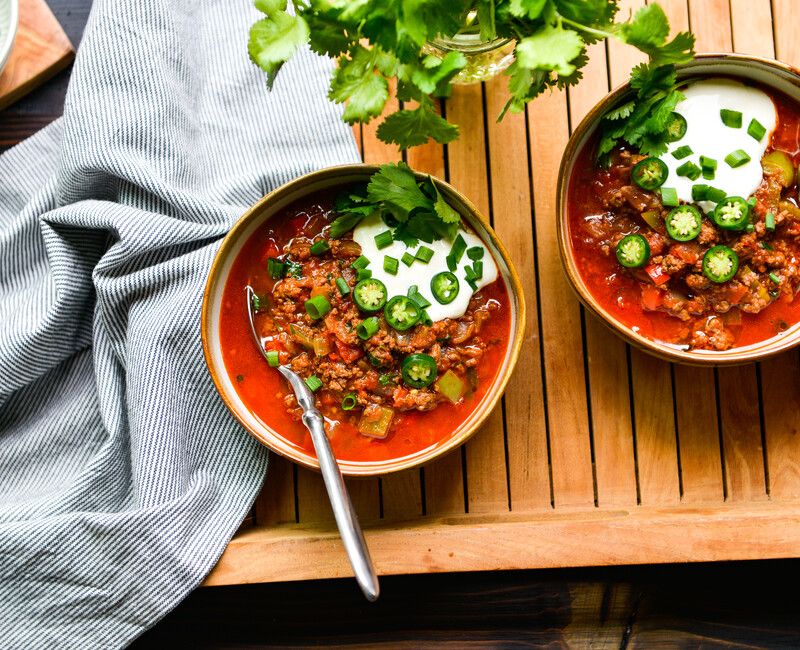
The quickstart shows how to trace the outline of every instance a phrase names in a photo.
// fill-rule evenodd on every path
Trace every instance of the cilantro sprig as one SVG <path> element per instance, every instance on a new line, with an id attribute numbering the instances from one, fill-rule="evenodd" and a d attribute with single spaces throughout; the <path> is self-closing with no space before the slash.
<path id="1" fill-rule="evenodd" d="M 657 148 L 667 109 L 681 98 L 675 94 L 674 66 L 692 59 L 694 38 L 685 32 L 668 41 L 669 25 L 663 10 L 653 2 L 622 21 L 616 21 L 619 0 L 398 0 L 292 0 L 294 12 L 287 11 L 287 0 L 254 0 L 264 17 L 252 26 L 248 48 L 251 59 L 267 73 L 267 83 L 271 88 L 282 65 L 307 43 L 314 52 L 337 59 L 338 65 L 331 79 L 329 99 L 346 105 L 342 118 L 348 123 L 367 123 L 381 114 L 390 96 L 393 78 L 398 100 L 417 103 L 413 109 L 405 107 L 385 117 L 377 132 L 379 138 L 403 149 L 433 140 L 443 144 L 458 138 L 459 129 L 436 112 L 438 98 L 450 96 L 453 78 L 469 64 L 463 53 L 452 51 L 441 55 L 433 53 L 426 45 L 438 36 L 451 37 L 468 25 L 485 40 L 508 39 L 515 40 L 515 60 L 508 70 L 510 98 L 499 118 L 509 112 L 521 112 L 527 103 L 549 88 L 562 88 L 578 83 L 587 60 L 586 45 L 613 37 L 646 53 L 650 62 L 636 69 L 637 95 L 631 105 L 617 115 L 606 132 L 604 147 L 621 139 L 640 146 Z"/>
<path id="2" fill-rule="evenodd" d="M 430 177 L 419 183 L 414 173 L 404 162 L 385 164 L 371 177 L 369 182 L 337 196 L 333 207 L 338 216 L 331 224 L 329 235 L 333 238 L 340 238 L 352 230 L 365 218 L 377 213 L 392 230 L 393 239 L 404 242 L 408 247 L 415 247 L 420 240 L 429 243 L 439 239 L 453 239 L 461 226 L 461 216 L 444 198 Z"/>

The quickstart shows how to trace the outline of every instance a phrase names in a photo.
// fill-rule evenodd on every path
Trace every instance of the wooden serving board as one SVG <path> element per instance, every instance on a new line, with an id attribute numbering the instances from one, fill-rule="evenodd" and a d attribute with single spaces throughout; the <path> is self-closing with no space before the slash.
<path id="1" fill-rule="evenodd" d="M 481 85 L 458 88 L 445 107 L 447 116 L 462 126 L 461 138 L 446 148 L 433 144 L 409 151 L 408 164 L 450 181 L 490 217 L 522 275 L 530 315 L 522 355 L 503 402 L 480 432 L 461 449 L 423 468 L 379 479 L 348 482 L 380 574 L 791 557 L 800 556 L 800 350 L 758 364 L 715 370 L 671 365 L 631 348 L 580 306 L 563 276 L 556 241 L 555 191 L 558 165 L 572 127 L 612 87 L 624 82 L 639 58 L 632 50 L 613 43 L 590 47 L 590 61 L 579 87 L 537 98 L 524 113 L 495 121 L 506 100 L 506 77 Z M 251 524 L 236 536 L 207 580 L 208 585 L 348 576 L 351 572 L 336 532 L 320 476 L 274 457 Z M 661 0 L 674 30 L 692 29 L 698 37 L 698 51 L 735 51 L 777 58 L 800 66 L 800 43 L 793 28 L 800 23 L 800 3 L 790 0 Z M 396 161 L 397 152 L 377 141 L 373 123 L 357 133 L 365 162 Z M 645 0 L 625 0 L 623 11 L 634 10 Z"/>
<path id="2" fill-rule="evenodd" d="M 71 43 L 44 0 L 20 0 L 19 15 L 19 25 L 13 50 L 6 66 L 0 76 L 0 110 L 8 106 L 46 81 L 69 65 L 74 57 L 74 50 Z"/>

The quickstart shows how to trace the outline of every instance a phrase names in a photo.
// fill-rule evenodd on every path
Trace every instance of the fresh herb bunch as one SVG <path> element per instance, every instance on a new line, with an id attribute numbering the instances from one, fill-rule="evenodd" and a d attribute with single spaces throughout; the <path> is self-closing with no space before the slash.
<path id="1" fill-rule="evenodd" d="M 602 145 L 608 151 L 619 138 L 633 145 L 656 146 L 667 109 L 681 98 L 675 94 L 674 65 L 689 61 L 693 55 L 694 37 L 684 32 L 667 42 L 670 27 L 662 8 L 651 3 L 623 22 L 615 22 L 619 0 L 382 0 L 292 0 L 294 14 L 287 12 L 287 0 L 255 0 L 255 7 L 266 15 L 252 26 L 249 43 L 250 58 L 266 72 L 270 88 L 282 65 L 307 41 L 314 52 L 339 59 L 331 80 L 329 99 L 346 105 L 343 117 L 347 123 L 366 123 L 381 114 L 390 94 L 389 79 L 396 78 L 397 99 L 418 105 L 389 114 L 378 127 L 378 137 L 403 149 L 433 140 L 444 144 L 458 138 L 459 128 L 436 113 L 434 99 L 451 95 L 453 77 L 468 64 L 464 54 L 453 50 L 442 57 L 426 52 L 425 44 L 438 36 L 454 36 L 470 19 L 479 26 L 481 38 L 487 41 L 500 37 L 516 40 L 514 63 L 508 68 L 510 97 L 499 118 L 508 111 L 520 112 L 528 102 L 549 88 L 562 88 L 579 82 L 587 58 L 585 45 L 613 37 L 648 54 L 650 62 L 636 69 L 636 99 L 617 113 Z"/>
<path id="2" fill-rule="evenodd" d="M 377 212 L 392 231 L 394 240 L 403 241 L 407 247 L 414 247 L 421 240 L 427 243 L 440 239 L 454 239 L 461 224 L 461 215 L 443 198 L 431 178 L 418 182 L 413 171 L 404 163 L 400 162 L 396 164 L 383 164 L 368 182 L 336 197 L 334 207 L 337 217 L 331 225 L 329 235 L 333 238 L 340 238 L 357 226 L 363 219 Z"/>

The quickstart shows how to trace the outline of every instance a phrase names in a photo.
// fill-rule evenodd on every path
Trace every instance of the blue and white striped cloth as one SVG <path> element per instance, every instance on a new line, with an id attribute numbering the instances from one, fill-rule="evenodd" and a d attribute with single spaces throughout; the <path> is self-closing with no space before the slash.
<path id="1" fill-rule="evenodd" d="M 233 421 L 214 391 L 202 358 L 199 318 L 205 277 L 220 239 L 246 207 L 273 188 L 309 170 L 358 159 L 351 133 L 325 98 L 330 65 L 307 52 L 285 66 L 272 94 L 246 54 L 248 26 L 257 16 L 249 0 L 96 0 L 75 66 L 63 119 L 0 157 L 0 648 L 119 647 L 146 630 L 198 585 L 216 561 L 253 502 L 267 471 L 267 453 Z"/>

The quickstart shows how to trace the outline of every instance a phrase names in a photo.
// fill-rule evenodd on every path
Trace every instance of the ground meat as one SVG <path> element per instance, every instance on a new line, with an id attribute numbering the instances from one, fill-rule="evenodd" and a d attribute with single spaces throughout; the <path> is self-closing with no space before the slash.
<path id="1" fill-rule="evenodd" d="M 272 345 L 287 352 L 287 359 L 293 370 L 305 378 L 315 375 L 321 380 L 326 392 L 336 394 L 333 404 L 340 404 L 343 394 L 354 393 L 359 405 L 366 409 L 387 406 L 400 411 L 412 410 L 429 411 L 446 399 L 433 386 L 409 389 L 399 380 L 403 358 L 414 353 L 428 354 L 436 359 L 439 375 L 451 370 L 465 379 L 468 369 L 477 367 L 488 346 L 501 342 L 483 339 L 480 331 L 498 305 L 485 299 L 480 292 L 474 294 L 464 315 L 456 319 L 447 319 L 428 325 L 420 324 L 403 333 L 389 327 L 381 315 L 378 331 L 366 341 L 359 340 L 356 329 L 364 318 L 350 296 L 342 296 L 335 285 L 336 278 L 344 277 L 352 288 L 357 280 L 349 262 L 360 254 L 360 247 L 350 239 L 330 240 L 330 252 L 320 256 L 309 254 L 312 238 L 299 236 L 290 240 L 283 250 L 284 259 L 303 262 L 301 277 L 285 277 L 274 284 L 269 302 L 269 310 L 258 317 L 263 336 L 269 335 Z M 314 321 L 305 311 L 304 302 L 314 295 L 325 295 L 332 308 L 321 321 Z M 300 415 L 294 395 L 282 396 L 291 415 Z"/>
<path id="2" fill-rule="evenodd" d="M 646 191 L 631 183 L 631 168 L 642 157 L 624 150 L 611 153 L 611 166 L 597 171 L 597 178 L 593 187 L 606 213 L 584 219 L 582 237 L 587 245 L 613 260 L 617 243 L 627 234 L 636 233 L 645 236 L 650 247 L 650 259 L 647 269 L 622 269 L 618 271 L 635 279 L 642 289 L 642 307 L 650 311 L 661 311 L 688 324 L 673 342 L 696 348 L 722 350 L 734 345 L 735 337 L 729 322 L 735 324 L 741 320 L 727 318 L 727 314 L 759 313 L 780 297 L 791 302 L 800 290 L 800 210 L 796 186 L 784 188 L 777 176 L 766 176 L 754 195 L 755 201 L 749 231 L 732 231 L 718 228 L 709 217 L 703 218 L 699 235 L 695 240 L 684 243 L 672 241 L 662 224 L 668 211 L 661 203 L 659 193 Z M 726 283 L 713 283 L 703 273 L 703 255 L 715 245 L 728 245 L 739 257 L 739 272 Z M 766 217 L 769 212 L 774 216 L 774 227 L 766 229 Z"/>

